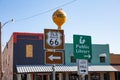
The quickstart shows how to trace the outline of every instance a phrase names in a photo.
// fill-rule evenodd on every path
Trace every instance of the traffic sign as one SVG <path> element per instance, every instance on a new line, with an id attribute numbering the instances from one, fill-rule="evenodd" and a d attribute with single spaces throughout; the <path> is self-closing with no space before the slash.
<path id="1" fill-rule="evenodd" d="M 64 49 L 64 32 L 65 31 L 61 30 L 56 29 L 58 30 L 54 29 L 44 29 L 44 38 L 45 40 L 44 45 L 46 49 Z"/>
<path id="2" fill-rule="evenodd" d="M 45 59 L 46 64 L 63 64 L 63 52 L 61 51 L 57 52 L 59 51 L 55 52 L 50 52 L 46 51 L 46 57 L 45 55 L 46 59 L 45 57 L 46 61 Z"/>
<path id="3" fill-rule="evenodd" d="M 88 61 L 87 60 L 83 60 L 79 59 L 78 62 L 78 74 L 82 75 L 83 73 L 84 75 L 88 74 Z"/>
<path id="4" fill-rule="evenodd" d="M 91 40 L 91 36 L 81 35 L 73 35 L 73 43 L 74 49 L 73 47 L 74 51 L 74 57 L 77 59 L 91 59 L 92 57 L 92 47 Z"/>

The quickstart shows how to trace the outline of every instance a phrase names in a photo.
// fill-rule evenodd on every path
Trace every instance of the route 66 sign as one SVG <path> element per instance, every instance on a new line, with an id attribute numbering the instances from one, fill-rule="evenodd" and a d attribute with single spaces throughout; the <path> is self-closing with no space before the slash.
<path id="1" fill-rule="evenodd" d="M 45 38 L 44 43 L 46 45 L 44 45 L 46 49 L 64 49 L 64 31 L 63 30 L 49 29 L 44 29 L 44 40 Z"/>

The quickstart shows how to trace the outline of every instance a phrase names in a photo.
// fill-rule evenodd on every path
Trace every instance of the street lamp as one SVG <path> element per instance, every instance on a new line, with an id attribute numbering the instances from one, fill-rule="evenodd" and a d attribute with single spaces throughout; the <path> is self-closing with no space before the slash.
<path id="1" fill-rule="evenodd" d="M 12 22 L 13 22 L 13 19 L 10 20 L 6 22 L 2 25 L 1 21 L 0 24 L 0 80 L 2 80 L 2 57 L 1 59 L 2 55 L 2 37 L 1 39 L 2 30 L 1 32 L 2 29 L 7 23 Z"/>

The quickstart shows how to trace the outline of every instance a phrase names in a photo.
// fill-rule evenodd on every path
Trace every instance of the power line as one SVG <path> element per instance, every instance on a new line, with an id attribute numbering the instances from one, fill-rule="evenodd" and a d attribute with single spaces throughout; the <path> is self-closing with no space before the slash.
<path id="1" fill-rule="evenodd" d="M 19 19 L 18 19 L 14 22 L 17 22 L 25 20 L 30 19 L 37 16 L 47 13 L 54 10 L 59 8 L 62 7 L 66 6 L 78 0 L 73 0 L 71 1 L 70 1 L 61 5 L 51 9 L 41 12 L 31 16 Z"/>

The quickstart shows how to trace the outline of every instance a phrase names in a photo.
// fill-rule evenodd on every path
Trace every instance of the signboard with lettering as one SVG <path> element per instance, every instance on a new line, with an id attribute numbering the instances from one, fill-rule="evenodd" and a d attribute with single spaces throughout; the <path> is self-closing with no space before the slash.
<path id="1" fill-rule="evenodd" d="M 81 74 L 87 75 L 88 73 L 88 61 L 86 60 L 80 60 L 82 59 L 78 60 L 78 74 L 82 75 Z"/>
<path id="2" fill-rule="evenodd" d="M 44 40 L 45 38 L 44 42 L 45 40 L 44 45 L 47 50 L 48 49 L 64 49 L 64 31 L 63 30 L 49 29 L 45 29 L 44 32 Z"/>
<path id="3" fill-rule="evenodd" d="M 63 52 L 61 51 L 54 52 L 50 52 L 46 51 L 46 57 L 45 55 L 46 58 L 45 63 L 48 64 L 63 64 Z"/>
<path id="4" fill-rule="evenodd" d="M 74 52 L 74 57 L 77 59 L 91 59 L 92 57 L 92 49 L 91 40 L 91 36 L 79 35 L 73 35 L 73 44 L 74 48 L 73 46 Z"/>

